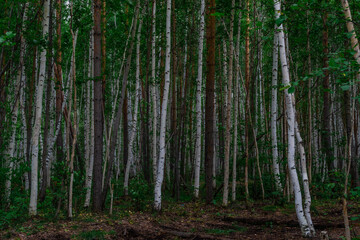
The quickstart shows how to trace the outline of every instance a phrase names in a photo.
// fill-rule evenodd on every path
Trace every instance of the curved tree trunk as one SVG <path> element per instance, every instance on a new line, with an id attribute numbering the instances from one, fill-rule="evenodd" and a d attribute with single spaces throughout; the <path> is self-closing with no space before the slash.
<path id="1" fill-rule="evenodd" d="M 301 188 L 300 187 L 298 176 L 296 169 L 295 158 L 295 122 L 295 110 L 293 106 L 293 93 L 289 93 L 288 89 L 289 88 L 285 89 L 286 111 L 288 127 L 288 155 L 287 153 L 288 161 L 288 166 L 291 183 L 292 184 L 295 198 L 295 207 L 298 220 L 301 228 L 302 234 L 306 237 L 311 237 L 312 235 L 310 230 L 309 225 L 304 215 L 304 212 L 302 202 Z M 279 39 L 280 57 L 282 69 L 283 84 L 287 87 L 291 86 L 287 59 L 286 52 L 285 37 L 282 24 L 278 25 L 279 33 Z M 274 6 L 276 19 L 280 18 L 281 10 L 281 1 L 275 1 Z"/>

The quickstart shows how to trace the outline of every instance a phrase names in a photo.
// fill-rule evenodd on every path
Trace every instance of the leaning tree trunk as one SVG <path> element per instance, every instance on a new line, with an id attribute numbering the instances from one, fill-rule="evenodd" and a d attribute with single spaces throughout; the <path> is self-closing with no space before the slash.
<path id="1" fill-rule="evenodd" d="M 43 92 L 45 77 L 46 63 L 46 59 L 47 51 L 45 47 L 41 52 L 40 59 L 40 64 L 39 79 L 37 89 L 35 112 L 35 117 L 32 137 L 31 138 L 31 147 L 32 151 L 31 164 L 31 185 L 30 196 L 29 211 L 29 215 L 37 215 L 37 209 L 38 187 L 38 165 L 39 141 L 41 124 L 42 106 Z M 42 26 L 42 34 L 44 38 L 47 37 L 49 28 L 49 6 L 50 8 L 49 0 L 44 0 L 44 6 Z"/>
<path id="2" fill-rule="evenodd" d="M 137 36 L 136 57 L 136 85 L 135 102 L 134 113 L 133 118 L 131 122 L 131 127 L 129 143 L 129 156 L 126 165 L 124 180 L 124 191 L 126 197 L 128 194 L 128 189 L 130 170 L 131 166 L 135 163 L 134 144 L 134 142 L 137 132 L 137 125 L 139 101 L 140 96 L 141 92 L 140 87 L 140 41 L 142 25 L 143 18 L 141 18 L 139 24 Z M 128 100 L 131 101 L 131 99 Z"/>
<path id="3" fill-rule="evenodd" d="M 166 48 L 165 71 L 165 80 L 161 111 L 160 131 L 159 146 L 160 151 L 159 154 L 159 159 L 156 177 L 155 187 L 154 206 L 155 210 L 160 211 L 161 209 L 161 187 L 163 182 L 164 174 L 164 168 L 166 148 L 165 138 L 166 130 L 166 123 L 167 109 L 169 90 L 170 81 L 170 77 L 171 41 L 171 0 L 167 0 L 166 23 Z"/>
<path id="4" fill-rule="evenodd" d="M 195 198 L 199 198 L 200 176 L 201 152 L 201 134 L 202 122 L 201 99 L 202 76 L 203 68 L 203 45 L 204 39 L 205 17 L 205 0 L 201 0 L 200 19 L 200 30 L 199 39 L 198 62 L 197 86 L 196 95 L 196 132 L 195 155 L 195 169 L 194 188 L 194 192 Z"/>
<path id="5" fill-rule="evenodd" d="M 290 93 L 288 88 L 285 89 L 286 107 L 286 111 L 288 127 L 288 165 L 289 173 L 294 192 L 295 200 L 295 207 L 298 220 L 301 228 L 302 234 L 306 237 L 311 237 L 312 235 L 310 230 L 309 225 L 304 215 L 304 212 L 302 202 L 301 188 L 300 187 L 298 176 L 296 169 L 295 156 L 295 110 L 292 103 L 293 93 Z M 282 70 L 283 84 L 287 87 L 291 87 L 289 72 L 288 63 L 287 59 L 286 52 L 285 38 L 282 23 L 278 27 L 280 55 Z M 281 1 L 275 1 L 274 4 L 276 20 L 280 17 L 281 13 Z"/>
<path id="6" fill-rule="evenodd" d="M 352 19 L 352 17 L 349 5 L 347 0 L 341 0 L 342 5 L 344 12 L 345 17 L 347 21 L 346 24 L 348 32 L 351 33 L 351 46 L 354 52 L 353 58 L 358 62 L 356 63 L 360 64 L 360 49 L 359 44 Z M 352 147 L 353 151 L 351 163 L 352 164 L 351 171 L 352 182 L 356 187 L 360 187 L 360 182 L 358 168 L 358 164 L 356 160 L 356 158 L 359 156 L 355 156 L 355 147 L 353 144 Z M 358 72 L 356 77 L 358 81 L 360 78 L 360 72 Z"/>

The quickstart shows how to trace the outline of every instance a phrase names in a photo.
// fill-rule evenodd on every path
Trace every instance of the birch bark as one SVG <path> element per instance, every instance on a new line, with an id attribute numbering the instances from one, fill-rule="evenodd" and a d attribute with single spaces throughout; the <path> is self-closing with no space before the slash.
<path id="1" fill-rule="evenodd" d="M 279 52 L 278 39 L 277 27 L 275 24 L 275 31 L 273 51 L 273 57 L 272 80 L 272 84 L 271 119 L 271 132 L 272 150 L 272 154 L 273 160 L 272 164 L 275 181 L 275 185 L 277 190 L 281 192 L 282 188 L 280 178 L 280 172 L 278 160 L 279 160 L 277 140 L 277 116 L 278 118 L 277 109 L 277 89 L 278 81 L 277 83 L 278 73 L 278 50 Z"/>
<path id="2" fill-rule="evenodd" d="M 159 160 L 157 172 L 156 176 L 155 189 L 154 206 L 155 210 L 160 211 L 161 209 L 161 187 L 163 182 L 164 174 L 164 168 L 166 148 L 165 140 L 166 128 L 166 120 L 168 100 L 170 80 L 170 61 L 171 57 L 170 53 L 171 49 L 171 0 L 167 0 L 166 21 L 166 48 L 165 71 L 165 78 L 164 91 L 161 109 L 161 116 L 159 146 L 160 151 L 159 154 Z"/>
<path id="3" fill-rule="evenodd" d="M 37 208 L 38 186 L 38 168 L 39 140 L 41 124 L 42 103 L 43 95 L 44 82 L 45 78 L 46 58 L 47 52 L 46 48 L 43 48 L 40 55 L 40 64 L 39 79 L 37 87 L 36 102 L 35 109 L 35 117 L 32 137 L 31 138 L 31 147 L 32 151 L 31 164 L 31 185 L 30 196 L 29 211 L 29 215 L 37 215 Z M 43 37 L 47 36 L 49 28 L 49 14 L 50 0 L 44 0 L 44 5 L 42 25 L 42 33 Z"/>
<path id="4" fill-rule="evenodd" d="M 198 70 L 197 79 L 196 102 L 196 132 L 195 155 L 195 167 L 194 192 L 195 198 L 199 198 L 200 174 L 201 152 L 201 134 L 202 122 L 201 99 L 202 76 L 203 66 L 203 47 L 205 27 L 205 0 L 201 0 L 200 17 L 200 27 L 198 55 Z"/>
<path id="5" fill-rule="evenodd" d="M 285 89 L 286 111 L 288 127 L 288 154 L 287 152 L 289 174 L 293 188 L 295 199 L 295 207 L 298 220 L 301 228 L 302 234 L 306 237 L 311 237 L 312 235 L 310 230 L 309 225 L 305 217 L 302 202 L 302 198 L 300 186 L 298 176 L 296 169 L 295 158 L 295 110 L 293 106 L 293 93 L 289 93 L 288 89 Z M 280 57 L 282 68 L 283 85 L 290 86 L 290 79 L 286 51 L 285 38 L 282 23 L 278 27 L 279 31 L 278 33 L 279 39 Z M 281 12 L 281 1 L 274 0 L 274 4 L 275 14 L 276 19 L 280 18 Z"/>

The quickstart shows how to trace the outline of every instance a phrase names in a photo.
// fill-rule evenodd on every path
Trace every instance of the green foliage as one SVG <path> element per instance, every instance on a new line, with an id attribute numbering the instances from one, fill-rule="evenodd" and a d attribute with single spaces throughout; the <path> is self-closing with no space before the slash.
<path id="1" fill-rule="evenodd" d="M 342 172 L 336 171 L 334 171 L 329 174 L 331 179 L 331 182 L 326 182 L 324 183 L 319 180 L 313 182 L 312 186 L 314 190 L 311 192 L 315 195 L 320 198 L 325 199 L 334 199 L 341 198 L 344 190 L 344 186 L 345 174 Z M 321 176 L 315 176 L 315 180 L 320 177 Z"/>
<path id="2" fill-rule="evenodd" d="M 78 236 L 79 239 L 88 240 L 101 240 L 105 239 L 106 232 L 99 230 L 93 230 L 89 231 L 85 231 L 81 232 Z"/>
<path id="3" fill-rule="evenodd" d="M 134 207 L 139 211 L 144 210 L 147 204 L 153 200 L 152 198 L 153 196 L 153 191 L 152 187 L 148 185 L 144 178 L 139 176 L 134 178 L 130 180 L 129 185 L 129 195 L 131 198 L 133 202 Z"/>
<path id="4" fill-rule="evenodd" d="M 16 44 L 13 42 L 13 38 L 14 38 L 16 34 L 11 31 L 9 31 L 5 33 L 5 35 L 0 36 L 0 46 L 13 46 Z"/>
<path id="5" fill-rule="evenodd" d="M 1 215 L 0 222 L 0 230 L 7 228 L 7 227 L 15 225 L 21 223 L 27 219 L 23 217 L 27 215 L 28 209 L 28 199 L 24 196 L 19 195 L 13 198 L 12 201 L 13 204 L 10 205 L 8 209 L 0 209 L 0 217 Z"/>

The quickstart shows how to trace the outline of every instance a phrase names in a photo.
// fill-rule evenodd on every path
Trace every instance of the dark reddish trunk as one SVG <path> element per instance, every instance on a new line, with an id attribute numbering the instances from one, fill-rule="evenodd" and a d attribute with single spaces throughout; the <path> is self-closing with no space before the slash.
<path id="1" fill-rule="evenodd" d="M 323 23 L 323 37 L 322 41 L 323 45 L 323 66 L 324 70 L 323 87 L 323 102 L 322 125 L 322 145 L 328 169 L 330 172 L 333 168 L 333 158 L 331 141 L 330 134 L 331 113 L 330 112 L 330 82 L 329 84 L 330 77 L 329 72 L 327 68 L 329 67 L 328 60 L 329 49 L 328 46 L 328 31 L 327 22 L 328 14 L 325 9 L 322 17 Z"/>

